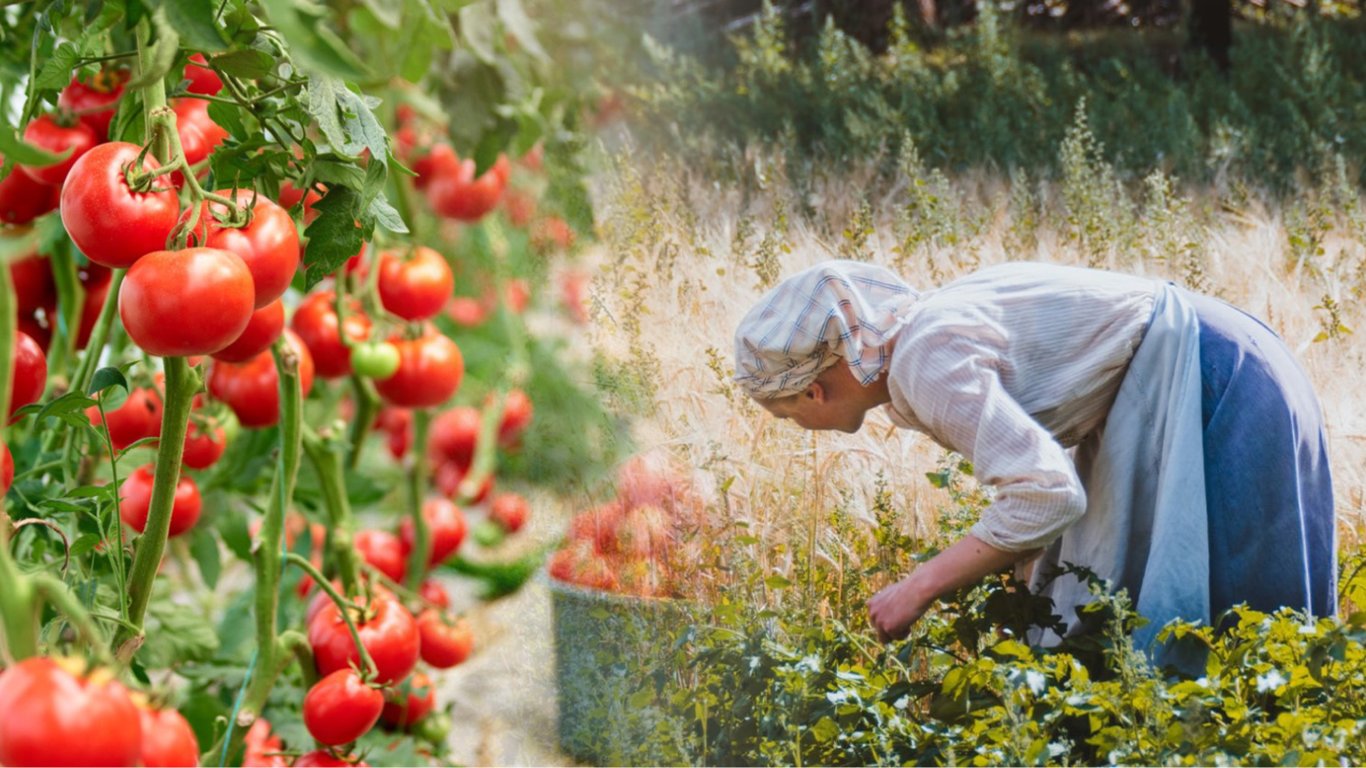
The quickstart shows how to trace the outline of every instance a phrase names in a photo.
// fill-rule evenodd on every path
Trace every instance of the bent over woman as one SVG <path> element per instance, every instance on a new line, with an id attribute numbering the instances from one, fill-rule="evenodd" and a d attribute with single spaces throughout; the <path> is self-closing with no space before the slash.
<path id="1" fill-rule="evenodd" d="M 1238 602 L 1264 612 L 1288 605 L 1322 617 L 1336 614 L 1336 537 L 1330 475 L 1320 408 L 1308 378 L 1283 342 L 1261 322 L 1226 303 L 1156 280 L 1109 272 L 1037 263 L 1012 263 L 986 268 L 939 288 L 918 292 L 885 268 L 859 262 L 830 261 L 796 274 L 773 289 L 746 315 L 736 332 L 736 381 L 765 409 L 804 428 L 857 431 L 870 408 L 885 407 L 896 426 L 920 431 L 972 461 L 978 480 L 996 487 L 995 498 L 966 536 L 869 600 L 870 619 L 883 640 L 902 637 L 937 598 L 1020 561 L 1039 555 L 1031 587 L 1050 596 L 1072 632 L 1081 626 L 1075 609 L 1091 598 L 1077 579 L 1049 578 L 1064 562 L 1085 566 L 1127 592 L 1149 623 L 1135 639 L 1146 645 L 1171 618 L 1209 622 Z"/>

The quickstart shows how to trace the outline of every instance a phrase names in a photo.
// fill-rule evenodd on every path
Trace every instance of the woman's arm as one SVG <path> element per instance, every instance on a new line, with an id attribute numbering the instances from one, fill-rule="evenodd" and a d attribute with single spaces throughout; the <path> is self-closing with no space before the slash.
<path id="1" fill-rule="evenodd" d="M 907 577 L 881 590 L 868 601 L 870 619 L 881 640 L 900 639 L 907 635 L 911 626 L 926 612 L 934 600 L 959 588 L 976 582 L 988 575 L 1035 556 L 1041 550 L 1011 551 L 995 548 L 970 533 L 918 568 Z"/>

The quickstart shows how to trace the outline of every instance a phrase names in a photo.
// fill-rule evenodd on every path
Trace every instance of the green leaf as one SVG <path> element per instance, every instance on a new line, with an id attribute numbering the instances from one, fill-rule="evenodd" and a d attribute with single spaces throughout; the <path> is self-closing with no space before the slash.
<path id="1" fill-rule="evenodd" d="M 775 574 L 768 577 L 764 580 L 765 585 L 771 589 L 783 589 L 792 586 L 792 582 L 780 574 Z"/>
<path id="2" fill-rule="evenodd" d="M 216 527 L 223 542 L 236 557 L 250 563 L 252 556 L 251 552 L 252 542 L 246 517 L 240 510 L 229 507 L 228 510 L 218 516 Z"/>
<path id="3" fill-rule="evenodd" d="M 541 46 L 533 30 L 531 20 L 528 16 L 520 0 L 497 0 L 497 12 L 499 17 L 508 33 L 531 55 L 539 61 L 548 61 L 549 57 Z"/>
<path id="4" fill-rule="evenodd" d="M 496 161 L 498 156 L 507 146 L 510 140 L 517 132 L 518 124 L 514 121 L 500 119 L 495 127 L 482 135 L 473 155 L 476 166 L 475 172 L 476 178 L 489 169 Z"/>
<path id="5" fill-rule="evenodd" d="M 64 160 L 70 156 L 73 150 L 69 148 L 60 153 L 52 153 L 34 146 L 23 141 L 13 127 L 7 126 L 0 126 L 0 154 L 4 155 L 6 159 L 20 164 L 36 166 L 50 165 Z M 11 172 L 20 172 L 16 170 Z"/>
<path id="6" fill-rule="evenodd" d="M 219 648 L 218 638 L 211 623 L 206 621 L 199 610 L 163 599 L 158 601 L 154 599 L 147 610 L 158 626 L 146 633 L 147 641 L 140 655 L 144 662 L 154 667 L 168 667 L 190 662 L 209 661 Z"/>
<path id="7" fill-rule="evenodd" d="M 70 548 L 70 555 L 75 558 L 79 558 L 92 551 L 96 547 L 102 538 L 97 534 L 90 533 L 82 535 L 73 542 Z"/>
<path id="8" fill-rule="evenodd" d="M 498 32 L 494 11 L 489 0 L 480 0 L 462 8 L 459 12 L 459 28 L 461 37 L 475 56 L 485 63 L 493 64 L 497 58 L 496 48 Z"/>
<path id="9" fill-rule="evenodd" d="M 347 136 L 350 141 L 345 149 L 347 154 L 360 155 L 362 149 L 369 149 L 371 156 L 371 162 L 378 160 L 380 165 L 387 163 L 388 149 L 386 132 L 373 113 L 373 107 L 378 103 L 372 103 L 360 95 L 346 88 L 342 88 L 337 93 L 337 104 L 345 116 L 344 128 Z"/>
<path id="10" fill-rule="evenodd" d="M 150 64 L 138 75 L 125 83 L 125 92 L 131 92 L 148 85 L 161 82 L 172 69 L 179 54 L 179 34 L 166 18 L 164 11 L 158 10 L 153 17 L 157 38 L 153 44 L 150 56 Z"/>
<path id="11" fill-rule="evenodd" d="M 390 29 L 399 29 L 402 19 L 402 13 L 401 0 L 362 0 L 365 6 L 381 24 Z"/>
<path id="12" fill-rule="evenodd" d="M 340 185 L 353 188 L 363 188 L 366 183 L 366 171 L 353 163 L 336 160 L 324 157 L 320 157 L 311 165 L 314 181 L 329 185 Z"/>
<path id="13" fill-rule="evenodd" d="M 212 121 L 229 132 L 233 137 L 245 138 L 251 135 L 246 128 L 242 119 L 245 111 L 240 106 L 214 101 L 208 104 L 208 114 Z"/>
<path id="14" fill-rule="evenodd" d="M 361 197 L 355 190 L 344 186 L 332 186 L 320 201 L 312 208 L 320 215 L 307 229 L 308 247 L 305 253 L 305 285 L 309 290 L 325 277 L 333 273 L 348 259 L 358 253 L 363 242 L 363 229 L 356 224 L 361 214 L 360 207 Z M 350 473 L 348 479 L 356 475 Z"/>
<path id="15" fill-rule="evenodd" d="M 87 390 L 88 395 L 93 396 L 113 386 L 118 386 L 127 391 L 131 390 L 125 375 L 119 368 L 107 366 L 99 369 L 95 373 Z"/>
<path id="16" fill-rule="evenodd" d="M 346 90 L 344 84 L 335 78 L 319 74 L 312 74 L 308 81 L 308 109 L 331 148 L 339 154 L 345 154 L 346 139 L 338 109 L 339 91 Z"/>
<path id="17" fill-rule="evenodd" d="M 190 543 L 190 550 L 199 568 L 200 573 L 207 587 L 211 590 L 216 588 L 221 569 L 220 555 L 218 541 L 209 528 L 202 526 L 197 526 L 193 531 Z"/>
<path id="18" fill-rule="evenodd" d="M 276 30 L 288 41 L 291 56 L 305 69 L 329 73 L 347 79 L 359 79 L 365 76 L 367 68 L 335 33 L 324 24 L 331 12 L 326 7 L 304 0 L 260 0 Z"/>
<path id="19" fill-rule="evenodd" d="M 396 234 L 407 234 L 409 230 L 398 211 L 391 205 L 385 196 L 381 194 L 372 200 L 367 210 L 367 215 L 374 220 L 377 225 L 387 231 Z"/>
<path id="20" fill-rule="evenodd" d="M 169 23 L 177 30 L 187 47 L 200 51 L 211 52 L 223 50 L 225 46 L 224 38 L 216 20 L 219 3 L 214 0 L 161 0 L 161 9 Z"/>
<path id="21" fill-rule="evenodd" d="M 50 58 L 46 61 L 38 72 L 35 82 L 35 87 L 41 90 L 61 90 L 71 81 L 72 73 L 82 55 L 76 45 L 70 42 L 63 42 L 55 50 Z"/>
<path id="22" fill-rule="evenodd" d="M 224 72 L 239 78 L 255 80 L 270 76 L 275 70 L 276 62 L 274 58 L 263 51 L 252 49 L 243 49 L 229 52 L 213 57 L 212 63 Z"/>

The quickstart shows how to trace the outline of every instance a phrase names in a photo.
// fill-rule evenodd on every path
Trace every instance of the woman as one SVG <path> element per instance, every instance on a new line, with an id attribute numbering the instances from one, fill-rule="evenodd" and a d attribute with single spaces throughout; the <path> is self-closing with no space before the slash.
<path id="1" fill-rule="evenodd" d="M 1260 322 L 1223 302 L 1148 278 L 1039 263 L 1003 263 L 921 294 L 881 266 L 833 260 L 801 272 L 771 290 L 736 330 L 737 382 L 768 411 L 808 429 L 858 430 L 870 408 L 884 406 L 897 426 L 917 430 L 973 461 L 978 480 L 996 487 L 995 499 L 966 536 L 869 600 L 870 619 L 883 640 L 904 637 L 937 597 L 1040 554 L 1032 585 L 1050 596 L 1072 632 L 1080 627 L 1075 608 L 1091 598 L 1076 578 L 1052 578 L 1060 564 L 1082 564 L 1127 592 L 1151 623 L 1135 638 L 1146 646 L 1169 619 L 1210 621 L 1238 602 L 1263 611 L 1289 605 L 1322 617 L 1336 614 L 1336 541 L 1330 476 L 1320 410 L 1308 379 L 1280 339 Z"/>

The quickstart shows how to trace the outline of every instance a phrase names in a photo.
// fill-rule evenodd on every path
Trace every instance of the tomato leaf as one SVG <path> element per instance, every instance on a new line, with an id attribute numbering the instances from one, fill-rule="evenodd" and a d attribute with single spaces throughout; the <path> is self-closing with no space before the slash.
<path id="1" fill-rule="evenodd" d="M 392 30 L 399 28 L 402 21 L 401 0 L 363 0 L 364 5 L 382 25 Z"/>
<path id="2" fill-rule="evenodd" d="M 27 143 L 20 138 L 15 129 L 9 126 L 0 126 L 0 152 L 8 160 L 27 165 L 39 166 L 53 164 L 65 159 L 70 156 L 73 150 L 69 148 L 61 153 L 51 153 Z"/>
<path id="3" fill-rule="evenodd" d="M 150 84 L 162 81 L 171 70 L 179 53 L 179 35 L 176 29 L 166 18 L 164 12 L 158 11 L 152 16 L 158 37 L 152 46 L 149 65 L 138 75 L 129 80 L 125 85 L 126 92 L 131 92 Z"/>
<path id="4" fill-rule="evenodd" d="M 212 626 L 198 609 L 174 603 L 167 595 L 153 601 L 147 611 L 158 626 L 154 629 L 149 627 L 146 634 L 147 640 L 140 654 L 144 662 L 156 668 L 163 668 L 188 662 L 209 661 L 219 648 L 218 638 Z"/>
<path id="5" fill-rule="evenodd" d="M 82 54 L 75 44 L 68 42 L 63 42 L 54 51 L 51 58 L 47 59 L 39 71 L 34 84 L 37 89 L 59 90 L 65 87 L 71 79 L 71 71 L 76 68 Z"/>
<path id="6" fill-rule="evenodd" d="M 211 590 L 216 588 L 221 569 L 220 553 L 217 539 L 209 528 L 205 526 L 198 526 L 191 532 L 190 551 L 196 562 L 206 586 Z"/>
<path id="7" fill-rule="evenodd" d="M 87 390 L 88 395 L 93 396 L 113 386 L 118 386 L 127 392 L 130 388 L 127 379 L 123 372 L 118 368 L 110 366 L 99 368 L 92 378 L 91 383 Z"/>
<path id="8" fill-rule="evenodd" d="M 387 163 L 387 133 L 372 111 L 380 103 L 372 97 L 362 96 L 343 86 L 337 93 L 337 104 L 345 116 L 344 128 L 350 141 L 346 148 L 347 154 L 359 155 L 362 149 L 369 149 L 372 161 L 377 160 L 381 166 Z"/>
<path id="9" fill-rule="evenodd" d="M 493 8 L 488 0 L 480 0 L 464 7 L 458 12 L 460 36 L 475 56 L 484 62 L 492 65 L 497 59 L 496 46 L 498 31 Z"/>
<path id="10" fill-rule="evenodd" d="M 274 58 L 263 51 L 252 49 L 243 49 L 229 52 L 213 57 L 213 64 L 224 72 L 237 77 L 254 80 L 270 76 L 274 71 L 276 63 Z"/>
<path id="11" fill-rule="evenodd" d="M 327 72 L 346 79 L 357 79 L 365 76 L 367 68 L 335 33 L 325 25 L 325 19 L 330 12 L 327 8 L 307 0 L 262 0 L 262 4 L 276 29 L 288 42 L 291 55 L 300 66 L 313 71 Z"/>
<path id="12" fill-rule="evenodd" d="M 344 149 L 346 140 L 338 110 L 339 90 L 345 90 L 345 85 L 334 78 L 319 74 L 314 74 L 309 77 L 307 89 L 309 114 L 313 117 L 327 142 L 338 154 L 345 154 Z"/>
<path id="13" fill-rule="evenodd" d="M 310 289 L 325 277 L 335 272 L 345 261 L 359 252 L 363 241 L 363 229 L 356 224 L 361 214 L 360 206 L 361 198 L 355 190 L 345 186 L 332 186 L 319 202 L 312 207 L 320 215 L 307 229 L 308 245 L 305 255 L 306 288 Z"/>
<path id="14" fill-rule="evenodd" d="M 225 47 L 223 35 L 216 21 L 219 3 L 214 0 L 161 0 L 160 7 L 167 21 L 177 30 L 187 47 L 200 51 L 211 52 L 223 50 Z"/>
<path id="15" fill-rule="evenodd" d="M 314 181 L 329 185 L 340 185 L 353 188 L 364 188 L 366 181 L 366 172 L 352 163 L 332 159 L 328 157 L 318 157 L 311 167 Z"/>
<path id="16" fill-rule="evenodd" d="M 507 32 L 524 49 L 535 58 L 540 61 L 548 61 L 549 57 L 541 46 L 534 32 L 531 20 L 527 14 L 520 0 L 497 0 L 497 10 L 498 16 Z"/>

